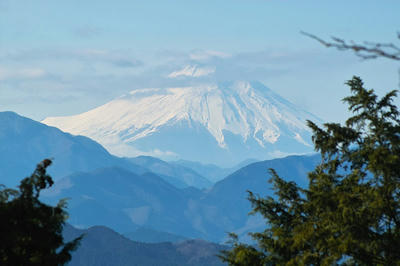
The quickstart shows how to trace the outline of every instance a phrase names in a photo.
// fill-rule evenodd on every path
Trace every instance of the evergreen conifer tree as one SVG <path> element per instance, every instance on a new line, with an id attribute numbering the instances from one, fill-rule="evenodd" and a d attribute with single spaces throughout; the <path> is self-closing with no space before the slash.
<path id="1" fill-rule="evenodd" d="M 252 213 L 261 213 L 266 220 L 266 229 L 262 232 L 250 234 L 257 242 L 257 248 L 238 242 L 237 238 L 232 238 L 233 248 L 222 253 L 219 257 L 231 265 L 332 265 L 336 264 L 359 265 L 400 265 L 400 122 L 399 111 L 392 101 L 398 92 L 392 91 L 380 98 L 371 90 L 367 90 L 358 76 L 347 82 L 352 94 L 344 99 L 353 115 L 343 125 L 336 123 L 327 123 L 321 128 L 309 120 L 308 124 L 313 131 L 313 141 L 316 151 L 321 152 L 322 160 L 315 170 L 309 173 L 309 187 L 301 188 L 293 182 L 287 182 L 271 169 L 271 179 L 275 192 L 275 197 L 261 198 L 250 193 L 249 198 L 254 208 Z"/>
<path id="2" fill-rule="evenodd" d="M 44 266 L 65 265 L 71 258 L 71 252 L 76 249 L 82 236 L 68 243 L 64 243 L 62 234 L 62 230 L 66 220 L 67 214 L 65 210 L 66 204 L 65 200 L 60 201 L 55 207 L 44 204 L 39 199 L 40 191 L 51 186 L 53 183 L 52 178 L 46 174 L 46 168 L 51 164 L 51 160 L 47 159 L 37 165 L 36 169 L 32 175 L 22 180 L 18 190 L 10 189 L 3 187 L 0 192 L 0 265 L 39 265 Z"/>

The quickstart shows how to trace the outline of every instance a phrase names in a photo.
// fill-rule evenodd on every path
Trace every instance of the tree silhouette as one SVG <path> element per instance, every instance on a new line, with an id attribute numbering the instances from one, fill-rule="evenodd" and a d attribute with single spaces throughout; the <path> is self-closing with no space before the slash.
<path id="1" fill-rule="evenodd" d="M 71 252 L 76 249 L 82 236 L 79 237 L 68 243 L 64 243 L 62 234 L 62 230 L 68 213 L 65 211 L 66 201 L 62 199 L 55 207 L 44 204 L 39 199 L 40 191 L 49 187 L 53 184 L 52 178 L 46 173 L 46 168 L 51 165 L 52 161 L 47 158 L 37 165 L 36 169 L 31 176 L 22 180 L 19 186 L 19 190 L 16 190 L 3 187 L 0 191 L 0 234 L 1 238 L 0 245 L 0 265 L 65 265 L 71 258 Z"/>
<path id="2" fill-rule="evenodd" d="M 315 170 L 308 174 L 309 180 L 309 188 L 300 188 L 295 182 L 288 182 L 281 178 L 274 170 L 270 168 L 271 178 L 276 197 L 260 198 L 249 191 L 249 199 L 253 207 L 252 213 L 261 213 L 266 220 L 267 226 L 263 232 L 249 234 L 257 241 L 258 248 L 239 242 L 236 235 L 231 234 L 232 250 L 221 252 L 220 258 L 231 265 L 248 265 L 249 260 L 254 265 L 332 265 L 339 263 L 346 265 L 400 265 L 400 198 L 400 120 L 398 108 L 392 102 L 398 91 L 391 91 L 379 100 L 374 91 L 365 89 L 359 76 L 354 78 L 346 83 L 350 87 L 352 95 L 344 99 L 353 115 L 342 125 L 335 123 L 325 123 L 322 129 L 309 120 L 308 124 L 313 131 L 313 140 L 315 148 L 322 156 L 322 162 Z M 317 41 L 326 47 L 353 51 L 359 57 L 366 60 L 370 59 L 383 58 L 400 61 L 400 47 L 392 43 L 377 43 L 365 42 L 361 44 L 333 37 L 331 41 L 326 41 L 312 34 L 301 32 L 305 35 Z M 400 32 L 396 36 L 400 41 Z"/>
<path id="3" fill-rule="evenodd" d="M 347 41 L 343 39 L 336 37 L 331 37 L 332 41 L 327 41 L 320 38 L 312 34 L 304 32 L 301 32 L 302 34 L 311 38 L 317 41 L 326 47 L 331 48 L 335 48 L 342 51 L 349 50 L 353 51 L 359 57 L 363 59 L 368 59 L 385 58 L 393 60 L 400 61 L 400 47 L 393 43 L 381 43 L 371 42 L 357 43 L 353 41 Z M 397 35 L 397 39 L 400 39 L 400 31 Z"/>
<path id="4" fill-rule="evenodd" d="M 351 265 L 400 265 L 400 116 L 397 108 L 392 102 L 398 91 L 392 91 L 379 99 L 373 90 L 366 90 L 360 78 L 355 77 L 347 83 L 351 90 L 352 95 L 344 99 L 353 115 L 343 125 L 336 123 L 325 123 L 322 129 L 310 121 L 307 122 L 313 131 L 313 143 L 322 156 L 322 163 L 309 173 L 309 188 L 301 188 L 293 182 L 288 182 L 278 176 L 274 170 L 270 169 L 276 197 L 261 198 L 250 193 L 249 198 L 254 208 L 252 213 L 260 213 L 266 219 L 267 225 L 264 232 L 250 234 L 258 243 L 257 248 L 239 242 L 233 237 L 233 249 L 222 253 L 220 257 L 231 265 L 248 265 L 248 261 L 257 262 L 252 265 L 333 265 L 339 263 Z"/>

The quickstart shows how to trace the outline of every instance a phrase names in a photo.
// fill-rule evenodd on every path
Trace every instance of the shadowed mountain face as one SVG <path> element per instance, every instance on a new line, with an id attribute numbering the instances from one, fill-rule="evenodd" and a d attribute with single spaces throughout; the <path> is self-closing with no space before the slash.
<path id="1" fill-rule="evenodd" d="M 241 235 L 248 231 L 261 230 L 265 227 L 264 220 L 259 217 L 246 215 L 251 211 L 251 204 L 247 199 L 248 195 L 247 191 L 251 191 L 255 194 L 265 197 L 266 195 L 273 196 L 272 185 L 268 183 L 269 175 L 268 169 L 273 168 L 284 180 L 294 181 L 302 187 L 306 187 L 308 183 L 307 173 L 313 170 L 320 161 L 320 155 L 313 155 L 311 156 L 291 156 L 284 158 L 264 161 L 251 164 L 240 169 L 214 185 L 201 200 L 198 209 L 194 208 L 198 213 L 206 212 L 210 209 L 224 210 L 220 212 L 213 212 L 212 215 L 205 215 L 203 222 L 209 226 L 219 227 L 216 231 L 221 232 L 222 230 L 229 231 L 234 231 Z M 217 223 L 213 221 L 226 221 Z M 223 237 L 223 234 L 219 236 Z"/>
<path id="2" fill-rule="evenodd" d="M 238 164 L 227 168 L 223 168 L 218 166 L 214 164 L 205 164 L 198 162 L 184 160 L 172 161 L 168 163 L 172 165 L 182 166 L 188 168 L 205 177 L 209 180 L 215 183 L 219 181 L 243 167 L 258 161 L 254 159 L 248 159 Z"/>
<path id="3" fill-rule="evenodd" d="M 202 176 L 190 169 L 180 166 L 171 165 L 159 159 L 145 156 L 131 159 L 126 159 L 117 157 L 110 154 L 98 143 L 86 137 L 80 136 L 74 136 L 68 133 L 65 133 L 54 127 L 50 127 L 27 118 L 23 117 L 11 112 L 0 112 L 0 184 L 4 184 L 7 186 L 16 186 L 21 179 L 30 175 L 38 163 L 45 158 L 54 158 L 54 163 L 48 170 L 54 180 L 59 180 L 60 178 L 73 173 L 91 171 L 100 168 L 116 166 L 123 168 L 135 173 L 142 174 L 146 172 L 154 172 L 159 174 L 165 180 L 178 187 L 185 188 L 183 187 L 194 186 L 200 188 L 210 187 L 212 183 Z"/>
<path id="4" fill-rule="evenodd" d="M 37 163 L 46 158 L 54 158 L 54 163 L 48 170 L 57 182 L 52 188 L 41 195 L 44 200 L 54 203 L 63 198 L 70 198 L 68 211 L 70 215 L 69 222 L 75 226 L 86 227 L 97 225 L 105 225 L 121 233 L 132 232 L 142 227 L 190 238 L 201 238 L 214 241 L 222 241 L 228 231 L 234 231 L 241 235 L 250 230 L 255 230 L 265 224 L 257 217 L 248 217 L 247 213 L 251 210 L 246 191 L 250 190 L 261 195 L 272 195 L 271 186 L 267 182 L 269 177 L 268 168 L 273 168 L 286 179 L 293 180 L 304 186 L 306 179 L 306 173 L 312 170 L 319 161 L 319 156 L 292 156 L 285 158 L 254 163 L 240 169 L 205 191 L 190 187 L 180 189 L 165 181 L 165 176 L 160 177 L 144 167 L 111 155 L 97 143 L 85 137 L 70 135 L 59 130 L 9 112 L 1 112 L 0 117 L 0 147 L 2 156 L 0 162 L 0 183 L 10 186 L 16 185 L 22 178 L 31 174 Z M 150 165 L 159 164 L 167 169 L 157 171 L 177 174 L 188 173 L 187 171 L 181 172 L 163 162 L 153 158 L 146 158 Z"/>
<path id="5" fill-rule="evenodd" d="M 199 188 L 206 188 L 211 187 L 213 183 L 209 180 L 203 176 L 202 176 L 193 170 L 189 168 L 179 165 L 172 164 L 153 157 L 147 156 L 138 156 L 140 157 L 131 158 L 127 159 L 135 164 L 151 170 L 154 173 L 158 175 L 178 187 L 182 188 L 186 187 L 191 186 Z"/>
<path id="6" fill-rule="evenodd" d="M 125 233 L 123 235 L 131 240 L 139 242 L 150 243 L 171 242 L 175 243 L 176 242 L 180 242 L 187 239 L 186 237 L 180 236 L 165 232 L 163 232 L 148 228 L 144 227 L 142 227 L 135 230 L 137 231 Z"/>
<path id="7" fill-rule="evenodd" d="M 154 174 L 148 173 L 141 175 L 137 175 L 121 168 L 102 168 L 89 173 L 80 173 L 71 175 L 63 179 L 50 189 L 42 194 L 45 200 L 49 199 L 70 198 L 69 204 L 70 224 L 87 227 L 94 225 L 105 225 L 116 229 L 120 232 L 127 232 L 135 230 L 138 226 L 145 226 L 168 232 L 181 232 L 184 236 L 197 237 L 201 235 L 191 227 L 190 217 L 186 217 L 184 210 L 188 207 L 186 202 L 192 198 L 185 190 L 178 189 Z"/>
<path id="8" fill-rule="evenodd" d="M 101 226 L 97 226 L 84 230 L 79 230 L 69 225 L 65 225 L 63 234 L 67 242 L 84 233 L 84 238 L 76 251 L 72 253 L 72 259 L 68 265 L 73 266 L 81 266 L 117 265 L 121 266 L 128 265 L 152 266 L 156 265 L 171 266 L 181 265 L 202 266 L 225 265 L 215 256 L 221 250 L 227 247 L 200 240 L 187 240 L 177 243 L 172 243 L 168 242 L 151 244 L 132 241 L 106 227 Z"/>
<path id="9" fill-rule="evenodd" d="M 30 175 L 35 168 L 37 164 L 45 158 L 53 158 L 54 162 L 53 166 L 49 168 L 49 172 L 55 180 L 74 172 L 85 171 L 90 171 L 101 167 L 114 166 L 118 166 L 123 167 L 137 173 L 142 173 L 146 171 L 143 167 L 137 166 L 132 163 L 111 155 L 99 144 L 89 138 L 81 136 L 73 136 L 57 129 L 18 115 L 12 112 L 0 112 L 0 183 L 9 186 L 16 186 L 22 178 Z"/>
<path id="10" fill-rule="evenodd" d="M 206 191 L 201 191 L 194 188 L 178 189 L 157 176 L 149 173 L 141 175 L 135 174 L 120 168 L 106 168 L 87 173 L 81 173 L 68 176 L 56 183 L 54 187 L 42 194 L 44 200 L 54 203 L 57 199 L 66 197 L 70 198 L 69 205 L 70 223 L 74 225 L 83 226 L 103 225 L 108 226 L 122 233 L 135 231 L 138 227 L 147 227 L 152 229 L 190 238 L 201 238 L 213 241 L 223 241 L 228 231 L 234 231 L 243 236 L 248 230 L 257 230 L 266 224 L 258 217 L 248 216 L 251 206 L 247 199 L 247 189 L 261 195 L 272 195 L 271 185 L 267 181 L 269 177 L 268 169 L 273 168 L 283 177 L 289 180 L 293 180 L 302 185 L 306 184 L 307 172 L 311 171 L 318 163 L 320 159 L 318 155 L 313 156 L 292 156 L 285 158 L 266 161 L 251 164 L 237 171 L 216 184 L 210 189 Z"/>

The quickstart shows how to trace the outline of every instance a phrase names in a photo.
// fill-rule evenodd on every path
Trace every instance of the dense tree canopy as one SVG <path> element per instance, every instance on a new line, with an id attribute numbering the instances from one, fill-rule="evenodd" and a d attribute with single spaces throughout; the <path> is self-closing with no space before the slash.
<path id="1" fill-rule="evenodd" d="M 81 236 L 68 243 L 63 242 L 62 230 L 67 216 L 65 209 L 65 201 L 61 201 L 55 207 L 44 204 L 39 199 L 40 191 L 47 188 L 53 184 L 52 178 L 46 174 L 46 168 L 51 164 L 51 160 L 46 159 L 39 164 L 32 175 L 22 180 L 18 190 L 10 189 L 3 187 L 0 191 L 0 265 L 65 265 L 71 258 L 71 252 L 78 246 Z"/>
<path id="2" fill-rule="evenodd" d="M 233 237 L 233 249 L 222 253 L 220 257 L 231 265 L 330 265 L 334 264 L 363 265 L 400 265 L 400 122 L 399 111 L 392 102 L 397 93 L 393 90 L 380 99 L 372 90 L 366 90 L 360 78 L 356 77 L 346 83 L 350 87 L 352 95 L 344 99 L 353 115 L 343 125 L 336 123 L 327 123 L 321 128 L 312 122 L 307 121 L 313 132 L 313 140 L 316 150 L 321 153 L 322 159 L 321 164 L 313 171 L 309 173 L 309 187 L 301 188 L 293 182 L 287 182 L 271 169 L 271 179 L 275 192 L 275 197 L 261 198 L 251 193 L 249 198 L 254 208 L 253 212 L 262 214 L 267 223 L 265 231 L 251 234 L 258 244 L 256 247 L 240 243 Z"/>

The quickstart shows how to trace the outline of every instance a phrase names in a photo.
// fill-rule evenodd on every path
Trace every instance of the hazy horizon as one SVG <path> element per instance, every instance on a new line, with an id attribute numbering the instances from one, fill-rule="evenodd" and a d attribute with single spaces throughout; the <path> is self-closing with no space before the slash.
<path id="1" fill-rule="evenodd" d="M 364 61 L 350 53 L 325 48 L 315 41 L 301 34 L 302 30 L 326 39 L 336 36 L 347 40 L 381 42 L 395 42 L 400 25 L 397 12 L 400 8 L 399 1 L 337 1 L 333 2 L 309 1 L 298 2 L 257 0 L 189 1 L 84 1 L 55 2 L 43 0 L 37 1 L 15 1 L 5 0 L 0 3 L 0 96 L 2 100 L 0 111 L 9 110 L 39 121 L 49 116 L 72 115 L 87 111 L 132 90 L 139 88 L 183 86 L 188 84 L 232 80 L 258 80 L 288 100 L 327 121 L 341 121 L 347 116 L 345 107 L 340 100 L 350 92 L 344 83 L 355 75 L 361 76 L 367 87 L 376 89 L 379 94 L 399 87 L 398 69 L 394 63 L 383 59 Z M 177 75 L 193 67 L 202 69 L 194 75 Z"/>

